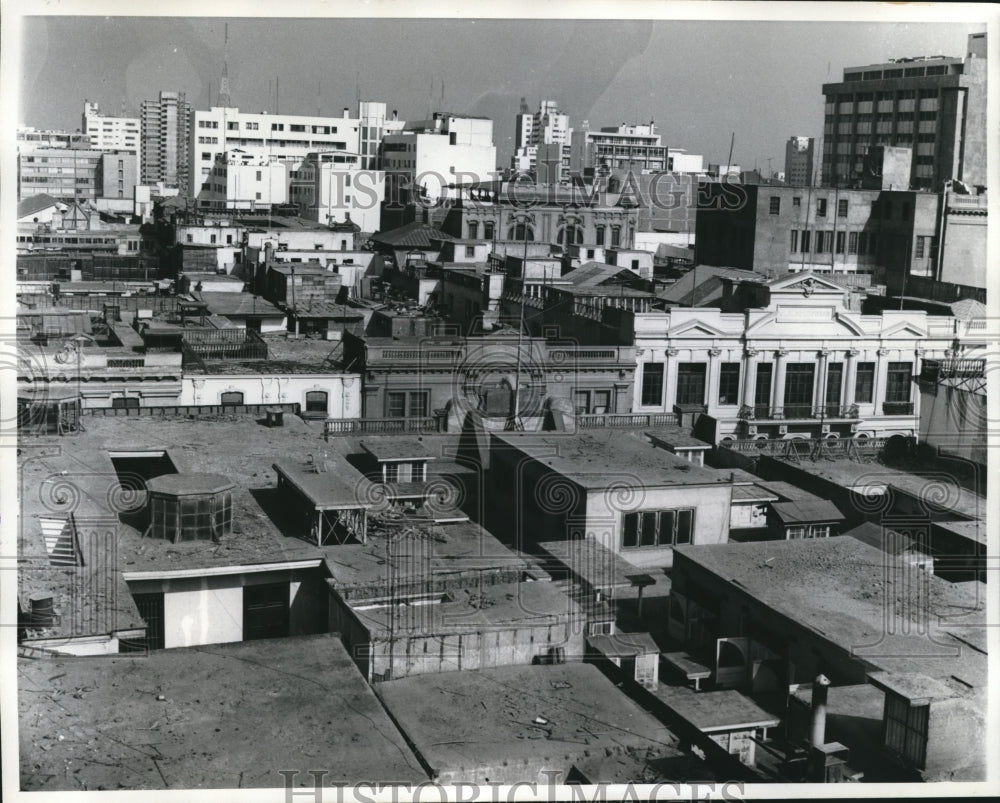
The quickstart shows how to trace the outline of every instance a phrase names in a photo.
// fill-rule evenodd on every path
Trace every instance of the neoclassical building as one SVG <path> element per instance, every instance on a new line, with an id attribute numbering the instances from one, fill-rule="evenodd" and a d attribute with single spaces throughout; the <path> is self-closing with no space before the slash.
<path id="1" fill-rule="evenodd" d="M 737 313 L 695 306 L 634 314 L 634 344 L 637 350 L 634 412 L 677 412 L 707 421 L 716 441 L 753 439 L 918 436 L 921 400 L 915 383 L 924 360 L 986 359 L 985 321 L 967 321 L 910 310 L 887 310 L 871 316 L 847 308 L 844 288 L 818 275 L 798 273 L 768 282 L 769 298 L 765 304 Z"/>

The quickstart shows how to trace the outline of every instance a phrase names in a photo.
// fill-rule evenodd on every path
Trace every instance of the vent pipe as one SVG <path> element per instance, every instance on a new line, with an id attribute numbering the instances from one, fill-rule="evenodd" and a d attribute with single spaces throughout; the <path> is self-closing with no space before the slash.
<path id="1" fill-rule="evenodd" d="M 811 747 L 820 749 L 825 743 L 825 731 L 827 708 L 828 692 L 831 681 L 824 675 L 820 674 L 815 678 L 812 688 L 812 714 Z"/>

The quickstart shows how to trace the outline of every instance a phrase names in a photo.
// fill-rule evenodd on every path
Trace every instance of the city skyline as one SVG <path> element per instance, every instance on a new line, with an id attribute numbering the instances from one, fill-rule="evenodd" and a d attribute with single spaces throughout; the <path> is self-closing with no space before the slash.
<path id="1" fill-rule="evenodd" d="M 784 145 L 789 135 L 822 136 L 823 97 L 816 89 L 824 82 L 840 80 L 842 68 L 920 55 L 964 55 L 967 33 L 984 29 L 984 24 L 693 21 L 332 19 L 70 17 L 24 17 L 21 35 L 22 46 L 18 122 L 35 128 L 77 129 L 85 100 L 99 102 L 103 114 L 118 115 L 124 100 L 127 116 L 136 116 L 142 100 L 154 98 L 160 90 L 183 90 L 195 109 L 218 105 L 223 62 L 227 60 L 232 104 L 245 110 L 339 117 L 346 106 L 356 116 L 356 99 L 384 101 L 404 119 L 422 119 L 432 110 L 493 118 L 498 165 L 507 164 L 514 149 L 515 121 L 522 96 L 533 111 L 541 100 L 555 100 L 577 130 L 585 120 L 594 128 L 655 121 L 664 144 L 704 155 L 706 162 L 725 163 L 734 133 L 733 162 L 747 168 L 782 170 Z M 516 48 L 521 56 L 501 75 L 485 53 L 507 54 Z M 704 55 L 722 51 L 727 58 L 704 59 Z M 760 108 L 773 108 L 774 114 L 759 115 Z"/>

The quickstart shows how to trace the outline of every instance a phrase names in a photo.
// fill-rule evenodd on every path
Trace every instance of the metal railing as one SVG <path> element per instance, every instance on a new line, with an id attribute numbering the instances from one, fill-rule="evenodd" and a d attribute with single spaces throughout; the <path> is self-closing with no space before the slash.
<path id="1" fill-rule="evenodd" d="M 857 405 L 844 406 L 832 404 L 815 407 L 808 405 L 785 405 L 781 407 L 757 406 L 742 405 L 737 415 L 740 420 L 772 421 L 859 419 L 859 409 Z"/>
<path id="2" fill-rule="evenodd" d="M 913 415 L 914 411 L 914 402 L 887 402 L 883 402 L 883 415 Z"/>
<path id="3" fill-rule="evenodd" d="M 924 359 L 920 379 L 924 381 L 935 381 L 943 379 L 962 378 L 984 378 L 986 359 L 966 358 L 958 358 L 956 359 L 936 360 Z"/>
<path id="4" fill-rule="evenodd" d="M 859 438 L 819 438 L 759 439 L 723 440 L 718 446 L 723 449 L 754 457 L 765 456 L 796 460 L 805 458 L 813 460 L 826 459 L 830 460 L 847 459 L 859 462 L 869 462 L 881 454 L 888 439 L 881 437 L 875 438 L 861 437 Z"/>
<path id="5" fill-rule="evenodd" d="M 676 413 L 660 413 L 634 414 L 583 414 L 576 416 L 577 425 L 580 429 L 621 428 L 625 429 L 632 428 L 655 427 L 672 425 L 676 427 L 678 423 Z"/>
<path id="6" fill-rule="evenodd" d="M 109 417 L 207 417 L 224 415 L 247 415 L 264 416 L 267 410 L 278 409 L 290 414 L 300 415 L 301 405 L 297 403 L 283 403 L 279 404 L 208 405 L 182 405 L 118 408 L 83 408 L 82 412 L 86 415 Z"/>
<path id="7" fill-rule="evenodd" d="M 392 435 L 416 433 L 433 433 L 438 431 L 437 418 L 429 417 L 403 418 L 357 419 L 326 419 L 324 433 L 325 437 L 357 434 L 376 435 Z"/>

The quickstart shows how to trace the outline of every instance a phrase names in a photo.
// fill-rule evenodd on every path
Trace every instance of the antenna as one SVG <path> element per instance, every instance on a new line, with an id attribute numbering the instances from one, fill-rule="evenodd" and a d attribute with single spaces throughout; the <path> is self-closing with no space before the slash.
<path id="1" fill-rule="evenodd" d="M 317 78 L 317 117 L 321 117 L 321 80 Z"/>
<path id="2" fill-rule="evenodd" d="M 224 57 L 221 81 L 219 95 L 220 104 L 226 108 L 231 106 L 228 71 L 228 23 L 225 24 L 224 47 Z"/>

